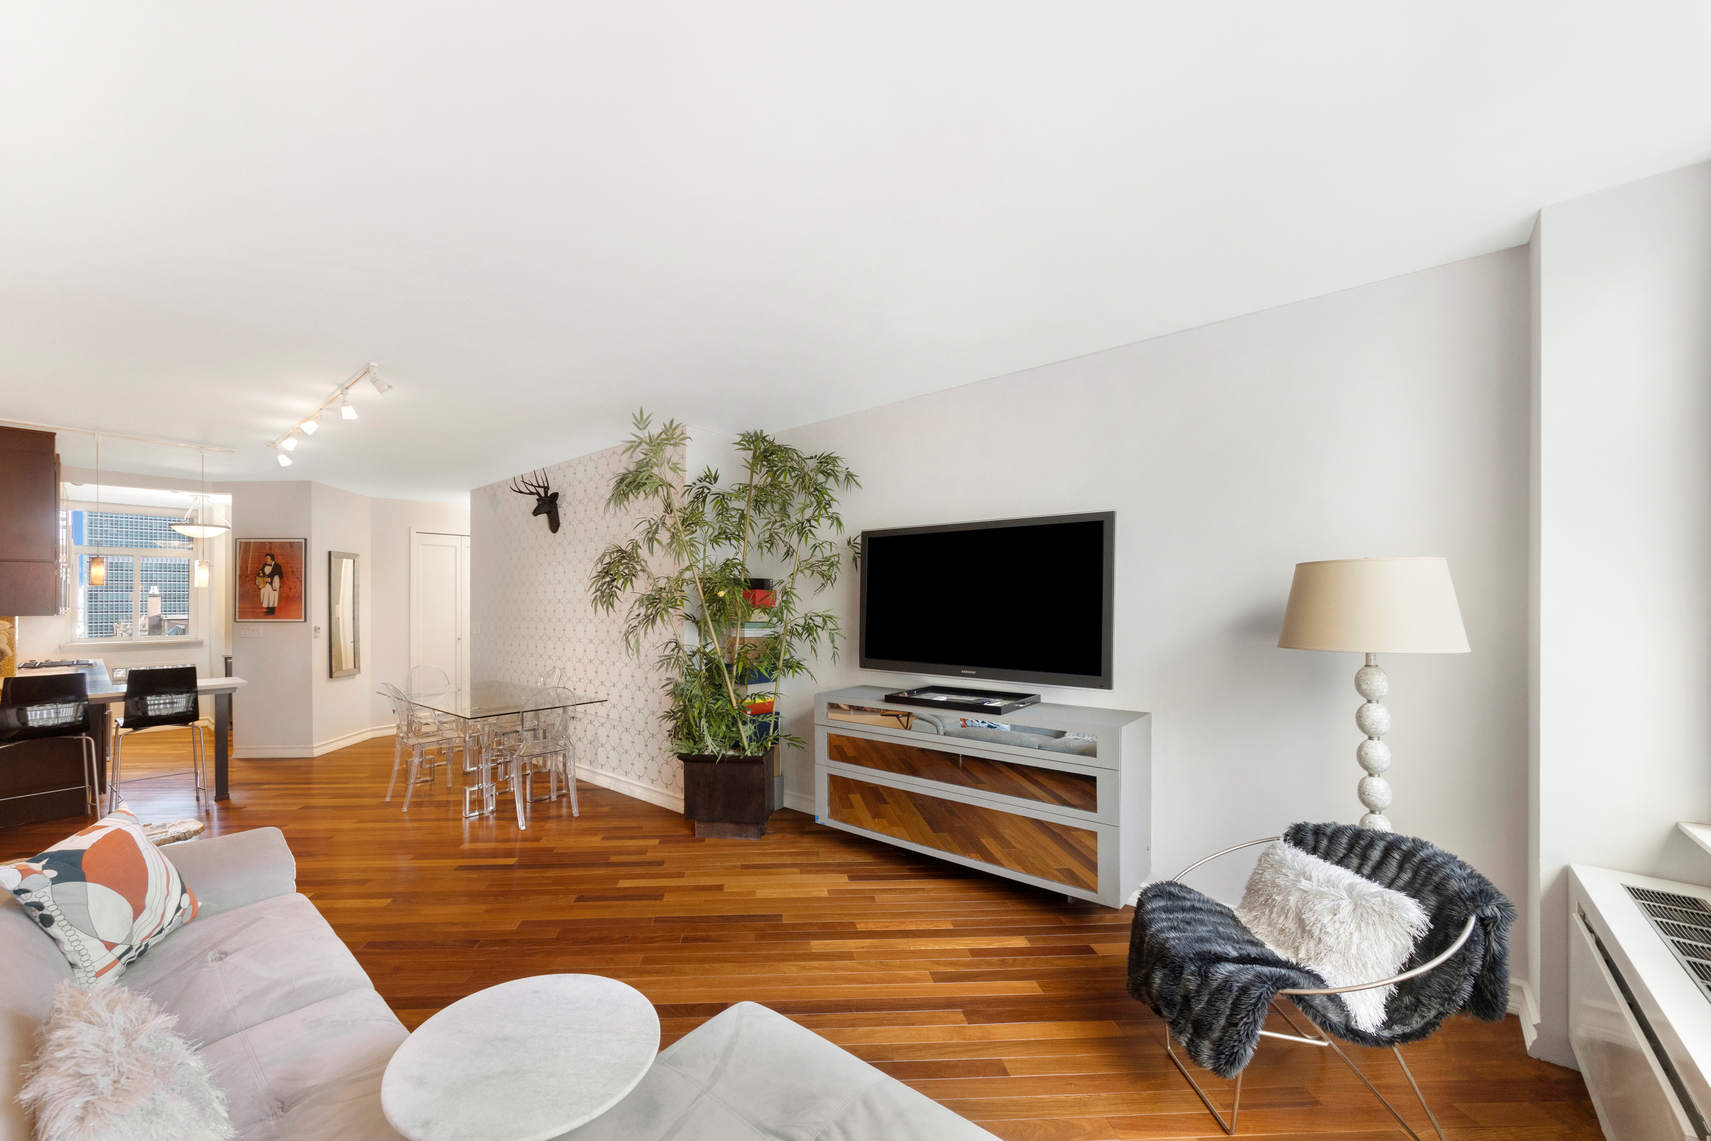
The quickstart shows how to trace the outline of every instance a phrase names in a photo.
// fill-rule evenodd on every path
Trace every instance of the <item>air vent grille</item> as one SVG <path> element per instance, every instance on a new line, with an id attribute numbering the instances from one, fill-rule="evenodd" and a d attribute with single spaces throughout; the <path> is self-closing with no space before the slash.
<path id="1" fill-rule="evenodd" d="M 1627 885 L 1623 885 L 1678 960 L 1696 981 L 1702 994 L 1711 999 L 1711 903 L 1695 897 Z"/>

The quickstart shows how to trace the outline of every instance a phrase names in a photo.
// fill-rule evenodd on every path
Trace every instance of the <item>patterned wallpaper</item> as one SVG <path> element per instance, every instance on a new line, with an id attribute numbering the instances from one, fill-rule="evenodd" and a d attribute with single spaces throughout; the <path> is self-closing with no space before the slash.
<path id="1" fill-rule="evenodd" d="M 534 682 L 554 667 L 562 667 L 568 688 L 609 698 L 606 703 L 580 709 L 571 729 L 580 774 L 594 770 L 593 782 L 681 810 L 681 773 L 659 716 L 666 704 L 653 663 L 658 648 L 645 645 L 640 660 L 624 648 L 622 611 L 609 615 L 595 611 L 588 601 L 586 586 L 595 558 L 607 543 L 629 537 L 636 515 L 607 514 L 605 503 L 611 481 L 622 466 L 621 448 L 615 447 L 545 468 L 551 487 L 559 492 L 560 531 L 549 533 L 545 516 L 531 516 L 533 500 L 509 491 L 507 483 L 490 484 L 471 492 L 471 676 Z"/>

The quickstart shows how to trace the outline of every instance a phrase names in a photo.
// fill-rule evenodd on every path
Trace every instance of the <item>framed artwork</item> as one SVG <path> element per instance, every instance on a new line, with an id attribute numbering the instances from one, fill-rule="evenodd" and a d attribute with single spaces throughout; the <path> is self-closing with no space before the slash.
<path id="1" fill-rule="evenodd" d="M 301 622 L 306 620 L 305 591 L 305 538 L 237 538 L 235 542 L 234 604 L 233 621 Z"/>

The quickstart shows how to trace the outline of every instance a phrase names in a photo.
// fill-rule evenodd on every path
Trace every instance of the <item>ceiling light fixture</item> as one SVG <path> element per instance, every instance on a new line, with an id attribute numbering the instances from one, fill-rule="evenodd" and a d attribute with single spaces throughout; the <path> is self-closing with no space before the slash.
<path id="1" fill-rule="evenodd" d="M 300 442 L 299 432 L 304 439 L 313 436 L 319 429 L 322 415 L 337 406 L 341 420 L 352 421 L 358 418 L 358 411 L 350 402 L 349 391 L 364 379 L 369 381 L 377 393 L 384 394 L 394 386 L 380 377 L 378 362 L 369 362 L 358 372 L 339 385 L 318 407 L 286 433 L 270 442 L 280 467 L 288 467 L 293 462 L 286 453 L 294 451 Z"/>
<path id="2" fill-rule="evenodd" d="M 88 564 L 88 584 L 92 586 L 104 586 L 106 579 L 106 564 L 104 555 L 98 553 L 90 557 Z M 95 433 L 96 483 L 96 506 L 95 515 L 100 515 L 101 474 L 100 455 L 100 435 Z M 93 541 L 94 518 L 85 521 L 91 532 L 87 537 Z"/>
<path id="3" fill-rule="evenodd" d="M 195 502 L 187 509 L 183 519 L 170 525 L 175 532 L 194 539 L 209 538 L 222 534 L 229 530 L 229 526 L 225 524 L 207 522 L 206 517 L 207 494 L 206 487 L 205 454 L 201 458 L 200 492 Z M 191 519 L 192 511 L 196 514 L 196 519 Z"/>

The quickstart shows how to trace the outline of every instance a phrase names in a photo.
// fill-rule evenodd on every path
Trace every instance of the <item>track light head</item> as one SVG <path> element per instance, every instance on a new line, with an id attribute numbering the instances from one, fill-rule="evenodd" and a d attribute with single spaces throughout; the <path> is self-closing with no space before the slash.
<path id="1" fill-rule="evenodd" d="M 279 446 L 287 452 L 291 452 L 295 450 L 298 445 L 298 441 L 295 432 L 293 432 L 282 439 Z"/>
<path id="2" fill-rule="evenodd" d="M 340 415 L 343 420 L 356 420 L 358 416 L 356 408 L 350 403 L 347 395 L 342 401 L 340 407 Z"/>
<path id="3" fill-rule="evenodd" d="M 299 424 L 299 429 L 305 437 L 311 436 L 318 430 L 319 424 L 319 412 L 315 415 Z"/>
<path id="4" fill-rule="evenodd" d="M 293 459 L 284 451 L 276 450 L 276 459 L 280 467 L 285 468 L 293 465 Z"/>
<path id="5" fill-rule="evenodd" d="M 378 394 L 384 394 L 393 386 L 381 378 L 379 374 L 379 365 L 374 362 L 370 362 L 367 369 L 368 379 Z"/>

